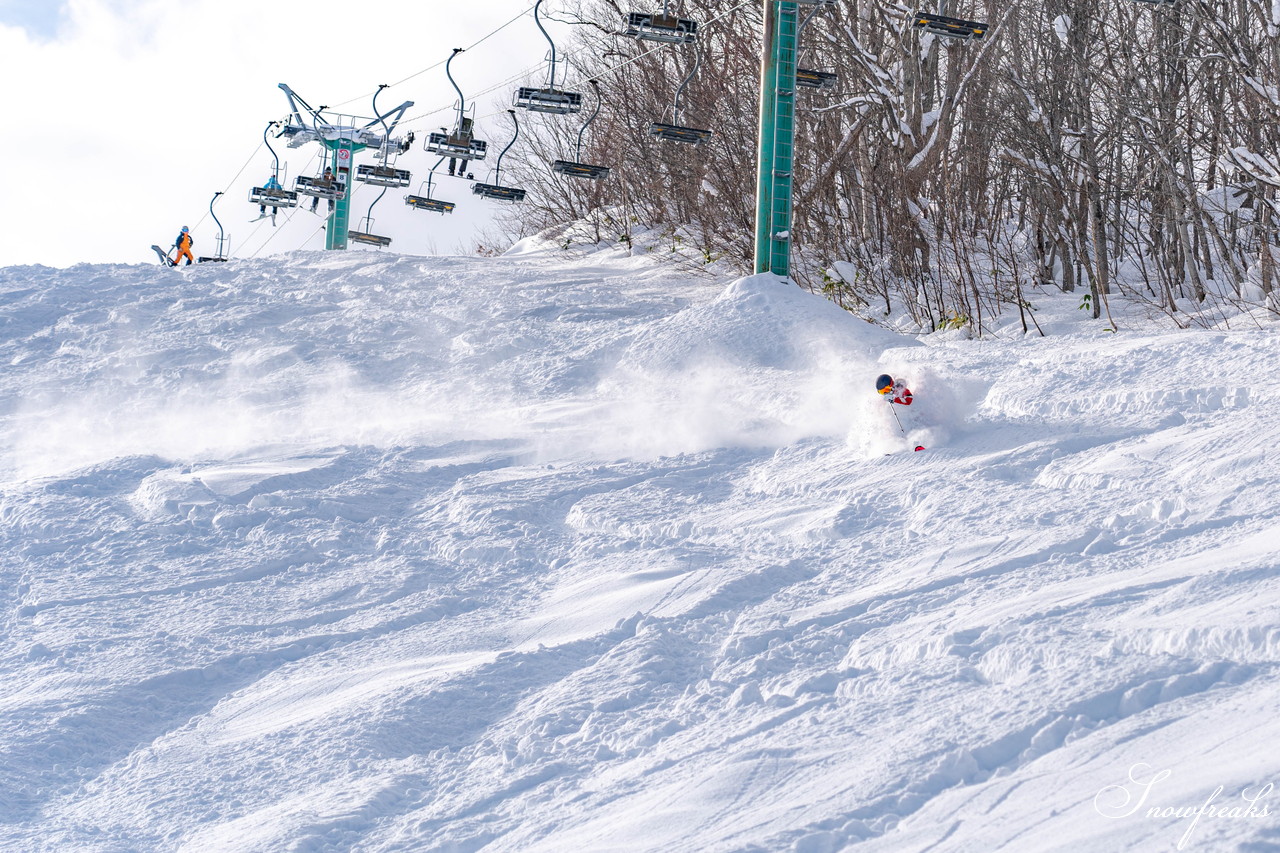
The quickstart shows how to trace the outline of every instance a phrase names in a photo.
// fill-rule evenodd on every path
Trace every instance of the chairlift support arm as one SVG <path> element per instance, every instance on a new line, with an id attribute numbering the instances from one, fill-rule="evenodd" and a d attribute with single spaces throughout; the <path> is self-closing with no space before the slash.
<path id="1" fill-rule="evenodd" d="M 378 123 L 382 124 L 387 135 L 389 137 L 407 110 L 414 105 L 414 101 L 407 101 L 384 114 L 379 114 L 372 120 L 362 127 L 361 130 L 366 130 L 371 128 Z M 386 120 L 388 116 L 394 116 L 394 119 L 388 124 Z"/>
<path id="2" fill-rule="evenodd" d="M 223 225 L 214 212 L 214 204 L 218 197 L 225 193 L 221 191 L 216 191 L 212 197 L 209 204 L 209 211 L 219 230 L 219 234 L 217 248 L 217 257 L 213 259 L 200 258 L 201 262 L 209 260 L 225 261 L 227 256 L 226 245 L 226 240 Z"/>
<path id="3" fill-rule="evenodd" d="M 575 160 L 581 161 L 581 149 L 585 132 L 599 114 L 601 107 L 602 99 L 598 82 L 592 78 L 589 82 L 593 89 L 596 95 L 596 103 L 593 111 L 581 127 L 578 134 L 575 152 Z"/>
<path id="4" fill-rule="evenodd" d="M 550 75 L 548 89 L 555 90 L 556 54 L 556 47 L 553 40 L 541 22 L 539 14 L 539 8 L 544 0 L 536 0 L 533 11 L 534 21 L 550 45 Z"/>
<path id="5" fill-rule="evenodd" d="M 221 190 L 214 193 L 209 204 L 209 208 L 210 214 L 218 226 L 220 234 L 219 239 L 219 253 L 221 254 L 224 230 L 222 224 L 214 212 L 213 207 L 214 203 L 223 192 Z"/>
<path id="6" fill-rule="evenodd" d="M 289 103 L 291 116 L 296 119 L 299 125 L 305 127 L 306 125 L 301 116 L 299 105 L 310 115 L 313 121 L 313 127 L 326 126 L 330 124 L 323 119 L 318 111 L 313 108 L 299 95 L 295 92 L 285 83 L 281 83 L 277 86 L 284 92 Z"/>
<path id="7" fill-rule="evenodd" d="M 683 92 L 699 70 L 702 52 L 702 46 L 700 40 L 695 46 L 695 61 L 689 73 L 684 79 L 674 95 L 673 104 L 673 124 L 679 124 L 680 118 L 679 102 Z"/>
<path id="8" fill-rule="evenodd" d="M 450 83 L 458 94 L 459 100 L 458 116 L 455 128 L 455 134 L 461 133 L 465 116 L 465 97 L 462 91 L 452 76 L 450 66 L 452 61 L 459 53 L 464 52 L 464 48 L 454 48 L 453 52 L 447 61 L 445 67 L 446 75 Z"/>
<path id="9" fill-rule="evenodd" d="M 506 110 L 512 117 L 515 128 L 515 132 L 511 140 L 498 156 L 495 168 L 495 182 L 500 183 L 500 175 L 502 158 L 515 143 L 519 135 L 519 125 L 516 111 L 512 109 Z"/>
<path id="10" fill-rule="evenodd" d="M 270 121 L 265 127 L 263 133 L 263 139 L 264 143 L 273 156 L 274 162 L 273 174 L 278 182 L 280 168 L 279 157 L 277 153 L 271 145 L 268 139 L 268 132 L 272 126 L 278 124 L 274 121 Z"/>

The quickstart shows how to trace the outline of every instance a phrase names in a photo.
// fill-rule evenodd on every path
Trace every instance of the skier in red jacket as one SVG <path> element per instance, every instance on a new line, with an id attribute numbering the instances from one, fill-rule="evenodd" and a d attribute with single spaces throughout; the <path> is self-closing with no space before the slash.
<path id="1" fill-rule="evenodd" d="M 878 377 L 876 381 L 877 392 L 891 403 L 902 405 L 911 405 L 913 398 L 912 393 L 903 382 L 894 380 L 892 376 L 884 374 Z"/>

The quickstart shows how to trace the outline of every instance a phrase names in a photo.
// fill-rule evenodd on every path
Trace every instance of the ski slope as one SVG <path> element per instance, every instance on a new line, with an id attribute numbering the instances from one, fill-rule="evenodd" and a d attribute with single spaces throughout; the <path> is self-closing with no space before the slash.
<path id="1" fill-rule="evenodd" d="M 766 276 L 734 281 L 682 273 L 607 251 L 571 259 L 528 240 L 500 259 L 309 253 L 172 270 L 138 265 L 0 268 L 0 677 L 0 849 L 31 851 L 946 851 L 1280 850 L 1280 569 L 1280 365 L 1273 322 L 1238 317 L 1229 328 L 1181 330 L 1133 315 L 1109 333 L 1065 295 L 1032 297 L 1048 337 L 1023 336 L 1014 318 L 989 339 L 898 335 Z M 917 395 L 900 432 L 871 382 L 881 371 L 904 377 Z"/>

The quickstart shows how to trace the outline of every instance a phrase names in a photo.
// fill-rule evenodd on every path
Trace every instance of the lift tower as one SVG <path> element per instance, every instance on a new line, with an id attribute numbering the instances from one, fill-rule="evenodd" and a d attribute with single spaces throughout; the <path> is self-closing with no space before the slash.
<path id="1" fill-rule="evenodd" d="M 346 249 L 350 219 L 350 196 L 356 171 L 353 167 L 353 154 L 366 148 L 376 148 L 385 155 L 396 148 L 404 149 L 403 140 L 390 138 L 395 127 L 413 102 L 407 101 L 392 110 L 369 119 L 332 113 L 323 108 L 314 109 L 285 83 L 279 85 L 289 102 L 290 114 L 279 135 L 287 138 L 289 147 L 294 148 L 312 142 L 320 142 L 325 148 L 334 179 L 341 185 L 341 189 L 330 188 L 329 197 L 335 202 L 326 226 L 326 250 Z"/>
<path id="2" fill-rule="evenodd" d="M 795 120 L 796 61 L 798 43 L 798 2 L 794 0 L 764 0 L 764 35 L 761 69 L 758 147 L 758 190 L 757 194 L 755 272 L 771 272 L 784 277 L 789 275 L 792 217 L 792 180 Z"/>

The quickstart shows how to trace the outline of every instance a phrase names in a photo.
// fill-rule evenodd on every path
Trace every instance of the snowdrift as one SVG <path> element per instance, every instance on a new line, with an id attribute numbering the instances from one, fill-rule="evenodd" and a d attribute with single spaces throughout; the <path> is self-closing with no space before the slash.
<path id="1" fill-rule="evenodd" d="M 711 282 L 602 253 L 575 260 L 527 247 L 497 260 L 305 253 L 180 270 L 121 266 L 0 269 L 0 600 L 5 643 L 0 648 L 0 848 L 30 850 L 793 851 L 1270 849 L 1280 843 L 1273 743 L 1279 735 L 1277 363 L 1273 331 L 1104 331 L 1061 309 L 1051 338 L 906 338 L 872 326 L 770 276 Z M 899 427 L 870 383 L 881 371 L 903 376 L 918 394 Z"/>

